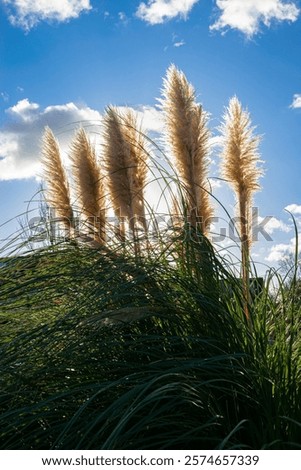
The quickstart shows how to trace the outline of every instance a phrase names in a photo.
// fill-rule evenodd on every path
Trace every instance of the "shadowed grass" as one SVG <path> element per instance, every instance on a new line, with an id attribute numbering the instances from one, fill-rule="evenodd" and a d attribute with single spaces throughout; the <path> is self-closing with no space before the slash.
<path id="1" fill-rule="evenodd" d="M 4 449 L 89 449 L 143 449 L 274 448 L 279 449 L 300 448 L 300 341 L 299 312 L 291 295 L 281 283 L 277 294 L 271 296 L 268 288 L 272 280 L 271 274 L 267 280 L 267 287 L 249 305 L 253 326 L 251 331 L 243 313 L 244 298 L 242 286 L 217 257 L 208 241 L 199 233 L 189 236 L 188 227 L 177 233 L 161 252 L 149 253 L 137 259 L 132 250 L 106 249 L 96 250 L 63 244 L 27 256 L 9 260 L 0 273 L 6 279 L 1 288 L 1 318 L 7 322 L 1 337 L 0 447 Z M 179 256 L 184 246 L 187 257 Z"/>

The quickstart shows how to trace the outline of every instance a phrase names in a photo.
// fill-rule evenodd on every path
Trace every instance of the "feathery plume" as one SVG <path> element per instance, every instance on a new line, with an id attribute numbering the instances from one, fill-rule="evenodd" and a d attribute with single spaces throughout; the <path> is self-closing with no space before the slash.
<path id="1" fill-rule="evenodd" d="M 144 134 L 138 126 L 137 119 L 133 111 L 129 109 L 121 114 L 116 108 L 108 107 L 104 120 L 105 128 L 105 161 L 108 178 L 108 184 L 114 211 L 119 218 L 120 237 L 124 240 L 125 236 L 125 228 L 124 221 L 128 221 L 130 229 L 135 237 L 136 223 L 139 222 L 146 232 L 147 228 L 145 219 L 144 188 L 146 183 L 147 169 L 147 157 L 146 144 Z"/>
<path id="2" fill-rule="evenodd" d="M 221 129 L 224 140 L 224 147 L 222 155 L 222 172 L 223 176 L 233 188 L 237 199 L 238 205 L 239 228 L 241 240 L 242 264 L 242 275 L 247 301 L 249 298 L 249 254 L 252 241 L 251 212 L 254 192 L 260 189 L 259 179 L 262 174 L 262 170 L 256 165 L 260 162 L 258 148 L 260 137 L 255 135 L 248 112 L 242 109 L 242 106 L 237 97 L 233 97 L 230 101 L 224 117 L 224 121 Z M 247 317 L 249 320 L 249 313 L 246 305 L 245 311 Z"/>
<path id="3" fill-rule="evenodd" d="M 251 211 L 254 192 L 260 189 L 259 179 L 262 174 L 262 170 L 256 165 L 261 161 L 258 152 L 258 147 L 261 137 L 253 135 L 254 128 L 251 127 L 251 120 L 248 112 L 243 110 L 240 101 L 234 96 L 230 101 L 229 105 L 224 116 L 224 122 L 221 128 L 224 139 L 224 147 L 222 155 L 222 172 L 223 176 L 233 188 L 239 205 L 240 235 L 250 249 L 252 241 L 250 221 L 251 223 Z"/>
<path id="4" fill-rule="evenodd" d="M 92 236 L 97 243 L 103 245 L 106 237 L 105 227 L 106 223 L 106 212 L 103 176 L 99 165 L 97 161 L 95 150 L 91 144 L 89 139 L 84 129 L 79 129 L 71 145 L 71 150 L 70 157 L 73 164 L 73 174 L 76 185 L 77 198 L 79 201 L 81 213 L 85 218 L 85 222 L 88 228 L 90 236 Z"/>
<path id="5" fill-rule="evenodd" d="M 195 92 L 192 86 L 187 80 L 184 74 L 173 65 L 168 68 L 166 77 L 163 83 L 163 98 L 161 102 L 162 107 L 165 117 L 166 128 L 165 132 L 167 141 L 172 151 L 175 161 L 176 168 L 181 182 L 187 193 L 187 209 L 191 224 L 195 226 L 198 224 L 203 234 L 207 234 L 210 224 L 210 219 L 213 214 L 213 210 L 210 200 L 209 192 L 210 188 L 207 179 L 209 160 L 208 156 L 210 148 L 209 142 L 210 136 L 210 132 L 208 128 L 208 114 L 203 110 L 202 106 L 196 103 L 195 98 Z"/>
<path id="6" fill-rule="evenodd" d="M 70 200 L 70 191 L 66 173 L 63 167 L 60 152 L 59 145 L 50 128 L 46 126 L 43 137 L 42 156 L 43 174 L 47 185 L 46 196 L 46 201 L 55 211 L 56 216 L 58 217 L 63 224 L 68 234 L 70 235 L 70 229 L 73 225 L 73 212 Z"/>

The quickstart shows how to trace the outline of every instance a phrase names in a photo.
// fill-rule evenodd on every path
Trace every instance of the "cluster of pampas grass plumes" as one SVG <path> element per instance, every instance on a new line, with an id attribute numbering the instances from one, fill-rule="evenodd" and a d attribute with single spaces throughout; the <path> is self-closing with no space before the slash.
<path id="1" fill-rule="evenodd" d="M 42 154 L 43 154 L 42 162 L 44 171 L 42 172 L 47 185 L 46 198 L 47 203 L 55 210 L 55 214 L 62 222 L 66 230 L 67 234 L 70 234 L 70 230 L 73 225 L 73 211 L 70 198 L 70 192 L 68 180 L 62 162 L 60 152 L 59 145 L 50 128 L 46 127 L 43 138 Z"/>
<path id="2" fill-rule="evenodd" d="M 103 122 L 103 166 L 106 172 L 104 177 L 95 152 L 84 129 L 79 130 L 71 146 L 71 158 L 73 165 L 73 174 L 80 210 L 97 242 L 103 245 L 106 237 L 106 210 L 104 188 L 105 179 L 113 210 L 118 218 L 117 238 L 126 242 L 126 226 L 134 240 L 135 253 L 139 250 L 138 229 L 142 229 L 147 236 L 144 192 L 146 185 L 149 155 L 146 135 L 139 124 L 137 116 L 131 109 L 121 110 L 110 105 L 106 110 Z M 165 122 L 165 140 L 171 152 L 179 182 L 179 197 L 171 196 L 170 206 L 173 211 L 172 218 L 175 229 L 182 229 L 184 219 L 207 236 L 213 214 L 208 176 L 211 132 L 208 127 L 209 116 L 196 101 L 194 89 L 183 73 L 173 65 L 168 68 L 163 84 L 161 104 Z M 254 192 L 260 189 L 259 181 L 262 171 L 258 166 L 259 159 L 258 148 L 260 138 L 254 134 L 254 129 L 251 125 L 249 113 L 243 109 L 235 96 L 230 102 L 225 113 L 221 130 L 224 142 L 222 154 L 222 174 L 234 190 L 237 199 L 242 258 L 242 276 L 248 301 L 249 283 L 249 262 L 252 239 L 251 226 L 251 211 Z M 51 131 L 46 129 L 44 140 L 44 158 L 45 176 L 48 186 L 48 199 L 55 207 L 59 216 L 72 220 L 72 210 L 67 179 L 60 158 L 58 145 Z"/>
<path id="3" fill-rule="evenodd" d="M 189 221 L 194 226 L 198 225 L 203 234 L 207 234 L 210 224 L 210 220 L 213 215 L 213 208 L 211 204 L 209 191 L 210 187 L 207 179 L 209 162 L 210 140 L 210 132 L 208 128 L 208 114 L 203 110 L 202 106 L 196 103 L 194 89 L 182 72 L 173 65 L 168 70 L 163 85 L 163 97 L 161 103 L 165 119 L 165 136 L 174 157 L 178 175 L 187 195 L 187 206 Z"/>
<path id="4" fill-rule="evenodd" d="M 73 166 L 73 174 L 76 185 L 76 194 L 80 207 L 80 212 L 84 219 L 90 235 L 94 241 L 102 245 L 105 243 L 106 235 L 106 207 L 104 185 L 104 178 L 96 156 L 95 150 L 90 141 L 84 129 L 79 129 L 71 145 L 71 151 L 70 155 Z"/>
<path id="5" fill-rule="evenodd" d="M 121 239 L 125 240 L 125 222 L 126 220 L 132 233 L 135 237 L 136 227 L 138 220 L 146 230 L 144 198 L 144 188 L 146 183 L 147 167 L 147 154 L 144 134 L 138 126 L 137 119 L 132 110 L 127 110 L 121 114 L 115 107 L 109 107 L 106 111 L 104 120 L 105 132 L 104 157 L 108 180 L 108 185 L 112 203 L 115 214 L 119 217 L 119 231 Z"/>
<path id="6" fill-rule="evenodd" d="M 251 211 L 254 192 L 260 189 L 259 179 L 262 174 L 262 170 L 257 166 L 260 161 L 258 147 L 260 140 L 259 136 L 254 135 L 254 129 L 251 125 L 249 113 L 243 109 L 237 97 L 233 97 L 230 101 L 225 113 L 223 122 L 221 129 L 224 140 L 224 146 L 222 154 L 222 172 L 223 176 L 233 188 L 237 199 L 238 207 L 239 228 L 241 240 L 242 264 L 242 276 L 248 301 L 249 285 L 249 281 L 248 277 L 249 269 L 249 255 L 252 242 L 252 216 Z M 246 307 L 246 316 L 249 316 L 248 312 Z"/>

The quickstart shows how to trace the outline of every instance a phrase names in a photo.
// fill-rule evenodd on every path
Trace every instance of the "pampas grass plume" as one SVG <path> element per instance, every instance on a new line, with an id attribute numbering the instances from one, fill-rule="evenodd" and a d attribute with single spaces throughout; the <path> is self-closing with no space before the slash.
<path id="1" fill-rule="evenodd" d="M 42 156 L 43 174 L 47 185 L 46 196 L 46 201 L 51 207 L 55 209 L 56 216 L 60 218 L 68 232 L 73 224 L 73 212 L 70 199 L 70 191 L 66 173 L 63 167 L 60 152 L 59 145 L 50 128 L 46 127 L 43 137 Z"/>
<path id="2" fill-rule="evenodd" d="M 114 211 L 120 220 L 120 235 L 124 240 L 125 220 L 129 222 L 130 229 L 134 234 L 137 220 L 146 230 L 144 199 L 144 188 L 146 183 L 147 167 L 147 154 L 144 134 L 138 126 L 137 119 L 133 111 L 129 109 L 121 113 L 120 111 L 113 107 L 109 107 L 106 112 L 104 121 L 105 125 L 105 150 L 104 154 L 105 162 L 108 178 L 108 186 Z"/>
<path id="3" fill-rule="evenodd" d="M 104 244 L 106 237 L 106 207 L 103 176 L 96 155 L 95 150 L 90 141 L 84 129 L 79 129 L 71 145 L 71 151 L 70 156 L 73 166 L 73 175 L 76 186 L 76 193 L 79 203 L 81 212 L 84 218 L 90 234 L 98 244 Z"/>
<path id="4" fill-rule="evenodd" d="M 258 147 L 260 140 L 259 136 L 254 135 L 254 129 L 251 125 L 250 117 L 248 112 L 242 109 L 242 106 L 237 97 L 233 97 L 230 101 L 224 117 L 224 121 L 221 128 L 224 140 L 224 147 L 222 155 L 222 175 L 234 189 L 238 205 L 239 228 L 241 240 L 242 274 L 243 286 L 245 294 L 245 301 L 244 310 L 247 320 L 250 321 L 249 304 L 250 299 L 249 278 L 250 249 L 252 242 L 252 222 L 251 215 L 253 198 L 254 192 L 260 189 L 259 179 L 262 174 L 262 169 L 258 167 L 259 159 Z"/>
<path id="5" fill-rule="evenodd" d="M 211 204 L 209 191 L 210 189 L 207 178 L 209 162 L 209 153 L 210 147 L 209 142 L 210 136 L 210 132 L 208 128 L 208 114 L 203 110 L 202 106 L 196 103 L 194 89 L 182 72 L 173 65 L 168 68 L 166 77 L 163 83 L 163 98 L 161 103 L 165 118 L 166 127 L 165 132 L 167 141 L 174 157 L 176 167 L 180 180 L 184 187 L 187 193 L 187 201 L 188 215 L 190 215 L 190 221 L 194 226 L 198 222 L 202 233 L 206 234 L 210 225 L 210 220 L 213 215 L 213 208 Z"/>
<path id="6" fill-rule="evenodd" d="M 224 121 L 221 128 L 224 140 L 224 146 L 222 156 L 222 175 L 229 183 L 233 187 L 238 203 L 238 214 L 240 221 L 240 233 L 242 240 L 247 244 L 248 250 L 252 244 L 251 223 L 251 212 L 254 192 L 260 189 L 259 179 L 263 173 L 262 169 L 257 166 L 260 161 L 258 150 L 258 146 L 260 141 L 260 136 L 254 135 L 254 129 L 251 125 L 250 117 L 248 112 L 242 109 L 242 106 L 237 97 L 233 97 L 230 101 L 224 117 Z"/>

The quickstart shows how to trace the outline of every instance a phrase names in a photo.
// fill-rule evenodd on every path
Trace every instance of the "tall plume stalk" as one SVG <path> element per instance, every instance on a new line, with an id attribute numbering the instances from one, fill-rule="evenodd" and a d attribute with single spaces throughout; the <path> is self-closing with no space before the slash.
<path id="1" fill-rule="evenodd" d="M 125 241 L 125 221 L 129 223 L 129 228 L 133 235 L 135 242 L 135 250 L 138 251 L 137 232 L 138 225 L 142 226 L 146 234 L 147 226 L 145 216 L 144 191 L 147 173 L 147 156 L 145 135 L 138 125 L 137 118 L 133 111 L 129 109 L 125 111 L 121 114 L 116 108 L 109 107 L 106 112 L 104 121 L 105 127 L 105 153 L 104 157 L 108 176 L 108 185 L 112 203 L 115 214 L 119 217 L 119 235 L 121 240 Z"/>
<path id="2" fill-rule="evenodd" d="M 168 70 L 163 83 L 163 98 L 161 102 L 164 114 L 166 139 L 171 149 L 180 181 L 185 188 L 187 195 L 186 201 L 189 220 L 192 226 L 199 228 L 203 234 L 207 234 L 210 226 L 210 220 L 213 214 L 213 209 L 210 201 L 209 186 L 207 178 L 208 173 L 210 144 L 209 146 L 210 132 L 208 128 L 208 114 L 203 110 L 202 106 L 196 103 L 194 88 L 187 80 L 184 74 L 173 65 Z"/>
<path id="3" fill-rule="evenodd" d="M 70 231 L 73 226 L 73 212 L 70 199 L 70 192 L 67 177 L 63 167 L 60 152 L 59 145 L 50 128 L 46 127 L 43 137 L 42 157 L 43 173 L 47 185 L 46 196 L 46 201 L 55 211 L 55 215 L 58 217 L 65 228 L 66 233 L 69 238 L 70 235 Z"/>
<path id="4" fill-rule="evenodd" d="M 103 176 L 96 155 L 95 150 L 90 141 L 84 129 L 80 129 L 76 134 L 71 146 L 71 151 L 70 155 L 73 165 L 73 174 L 76 186 L 76 195 L 79 202 L 81 213 L 85 220 L 86 227 L 88 228 L 89 235 L 97 244 L 104 245 L 106 240 L 106 209 Z"/>
<path id="5" fill-rule="evenodd" d="M 242 276 L 246 302 L 245 305 L 245 314 L 248 321 L 250 320 L 250 316 L 248 307 L 249 301 L 249 269 L 250 249 L 252 242 L 252 205 L 254 192 L 260 189 L 259 178 L 262 174 L 262 170 L 256 165 L 260 162 L 258 148 L 260 137 L 255 135 L 248 112 L 242 109 L 242 105 L 235 96 L 230 101 L 228 107 L 224 116 L 224 120 L 221 128 L 224 140 L 224 146 L 222 156 L 222 171 L 223 177 L 227 180 L 234 190 L 238 204 L 239 229 L 241 241 Z"/>

